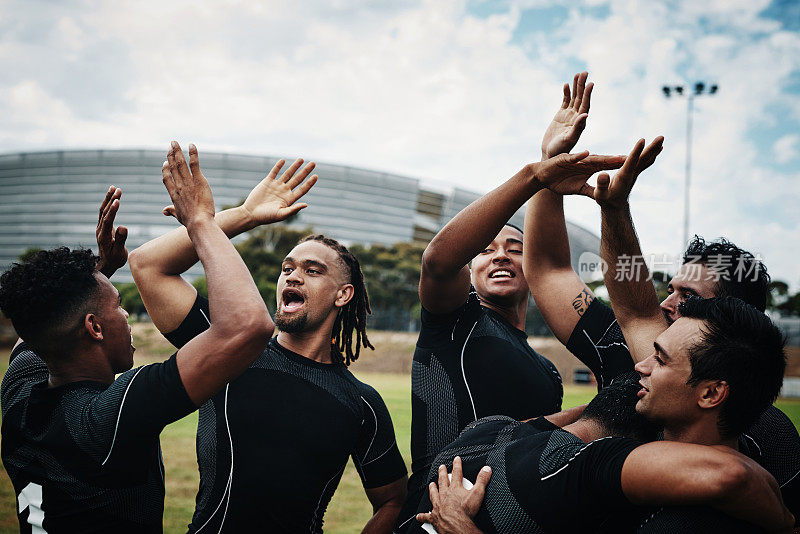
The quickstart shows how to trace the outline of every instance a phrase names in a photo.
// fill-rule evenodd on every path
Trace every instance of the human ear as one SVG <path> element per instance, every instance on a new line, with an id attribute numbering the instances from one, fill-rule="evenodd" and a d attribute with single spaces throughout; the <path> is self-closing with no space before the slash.
<path id="1" fill-rule="evenodd" d="M 103 339 L 102 327 L 99 323 L 98 317 L 95 314 L 87 313 L 84 318 L 83 325 L 84 329 L 89 336 L 93 339 L 99 341 Z"/>
<path id="2" fill-rule="evenodd" d="M 719 380 L 721 381 L 708 381 L 703 384 L 701 391 L 701 396 L 698 401 L 698 405 L 702 408 L 711 409 L 716 408 L 721 406 L 727 398 L 729 394 L 729 386 L 726 381 Z"/>
<path id="3" fill-rule="evenodd" d="M 335 306 L 340 307 L 344 306 L 353 298 L 354 294 L 354 288 L 352 284 L 346 284 L 339 289 L 337 293 L 337 297 L 335 301 Z"/>

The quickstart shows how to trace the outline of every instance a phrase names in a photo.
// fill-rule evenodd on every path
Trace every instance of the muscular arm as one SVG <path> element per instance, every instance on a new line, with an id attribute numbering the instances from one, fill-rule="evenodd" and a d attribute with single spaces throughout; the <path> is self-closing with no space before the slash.
<path id="1" fill-rule="evenodd" d="M 470 273 L 467 264 L 489 244 L 523 203 L 541 188 L 535 180 L 531 167 L 526 166 L 512 178 L 494 190 L 478 199 L 457 214 L 432 240 L 423 254 L 419 291 L 420 300 L 424 308 L 434 313 L 446 313 L 452 311 L 465 302 L 470 286 Z"/>
<path id="2" fill-rule="evenodd" d="M 628 202 L 628 197 L 639 173 L 651 165 L 661 150 L 663 138 L 658 137 L 645 149 L 643 139 L 638 142 L 620 170 L 611 181 L 606 173 L 599 176 L 595 197 L 601 208 L 601 257 L 608 267 L 604 275 L 605 284 L 608 290 L 612 308 L 620 326 L 634 362 L 642 361 L 652 353 L 652 342 L 668 325 L 661 312 L 655 289 L 642 258 L 638 238 L 635 232 Z M 627 256 L 639 271 L 620 272 L 622 264 L 619 259 Z"/>
<path id="3" fill-rule="evenodd" d="M 370 534 L 391 533 L 394 524 L 405 500 L 407 491 L 407 478 L 405 476 L 387 485 L 365 490 L 368 498 L 373 507 L 374 514 L 367 523 L 362 532 L 365 534 Z"/>
<path id="4" fill-rule="evenodd" d="M 196 149 L 190 146 L 190 163 L 188 168 L 178 145 L 174 141 L 168 157 L 162 169 L 163 180 L 174 204 L 165 211 L 177 218 L 184 226 L 205 271 L 208 284 L 210 308 L 210 328 L 180 348 L 176 356 L 177 368 L 188 396 L 198 406 L 247 368 L 263 350 L 274 328 L 272 321 L 246 266 L 226 236 L 213 219 L 214 207 L 210 187 L 200 171 Z"/>
<path id="5" fill-rule="evenodd" d="M 592 188 L 585 183 L 591 175 L 605 168 L 616 168 L 622 164 L 622 159 L 615 156 L 591 156 L 585 152 L 580 154 L 562 154 L 541 162 L 527 165 L 509 180 L 494 190 L 475 201 L 460 212 L 435 236 L 423 254 L 419 293 L 422 306 L 434 313 L 446 313 L 460 306 L 466 299 L 469 286 L 469 271 L 466 264 L 489 244 L 508 220 L 525 201 L 540 190 L 546 188 L 560 194 L 578 194 L 593 196 Z"/>
<path id="6" fill-rule="evenodd" d="M 179 276 L 198 261 L 198 255 L 185 228 L 180 227 L 141 246 L 129 254 L 129 263 L 133 276 L 148 312 L 155 326 L 163 333 L 171 332 L 179 326 L 191 308 L 196 298 L 196 290 Z M 257 226 L 282 220 L 306 207 L 305 203 L 294 203 L 313 186 L 317 178 L 315 174 L 303 182 L 314 167 L 312 162 L 296 173 L 304 161 L 298 160 L 277 179 L 277 175 L 284 163 L 280 160 L 265 179 L 256 186 L 241 206 L 223 211 L 215 215 L 215 222 L 229 239 Z"/>
<path id="7" fill-rule="evenodd" d="M 708 505 L 739 519 L 756 524 L 768 530 L 786 529 L 793 525 L 794 519 L 788 509 L 783 505 L 780 490 L 774 478 L 754 461 L 729 448 L 670 442 L 654 442 L 637 447 L 626 458 L 622 468 L 621 483 L 624 494 L 633 503 L 639 505 Z"/>
<path id="8" fill-rule="evenodd" d="M 595 297 L 572 268 L 568 236 L 563 206 L 563 197 L 550 191 L 541 191 L 528 201 L 525 218 L 523 257 L 523 270 L 536 304 L 554 335 L 565 345 L 580 318 Z M 587 72 L 574 75 L 572 94 L 567 83 L 563 86 L 564 96 L 561 107 L 556 113 L 544 136 L 542 143 L 542 160 L 562 153 L 569 152 L 576 144 L 585 125 L 588 114 L 593 83 L 586 84 Z"/>

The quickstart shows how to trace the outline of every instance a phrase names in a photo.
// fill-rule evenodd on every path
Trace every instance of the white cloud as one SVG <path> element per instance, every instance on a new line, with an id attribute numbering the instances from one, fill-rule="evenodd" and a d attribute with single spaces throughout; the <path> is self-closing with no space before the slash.
<path id="1" fill-rule="evenodd" d="M 800 156 L 800 134 L 788 134 L 778 139 L 773 146 L 773 154 L 776 162 L 780 164 L 786 164 Z"/>
<path id="2" fill-rule="evenodd" d="M 780 164 L 797 155 L 798 135 L 781 131 L 788 119 L 800 119 L 798 96 L 785 90 L 791 77 L 800 74 L 800 36 L 758 16 L 768 0 L 693 2 L 597 1 L 611 13 L 605 19 L 565 1 L 569 16 L 559 28 L 526 35 L 521 46 L 512 42 L 524 8 L 553 5 L 542 0 L 498 4 L 508 10 L 483 18 L 471 16 L 461 0 L 388 2 L 368 7 L 357 1 L 287 3 L 231 2 L 219 3 L 147 2 L 56 5 L 44 10 L 25 2 L 6 2 L 0 20 L 0 87 L 0 138 L 6 151 L 66 146 L 143 146 L 164 148 L 171 138 L 195 142 L 202 149 L 306 157 L 446 180 L 466 188 L 488 190 L 537 157 L 541 134 L 560 101 L 560 87 L 566 69 L 587 67 L 597 85 L 588 127 L 579 146 L 606 153 L 628 152 L 637 138 L 666 135 L 665 149 L 655 166 L 639 179 L 633 198 L 634 214 L 645 251 L 675 253 L 681 248 L 685 120 L 685 101 L 661 96 L 663 83 L 717 82 L 721 92 L 696 101 L 693 161 L 692 230 L 711 236 L 738 236 L 764 255 L 776 276 L 797 283 L 797 272 L 784 250 L 798 247 L 800 219 L 779 204 L 798 194 L 798 178 L 774 169 L 760 141 Z M 568 217 L 598 232 L 599 218 L 596 206 L 586 199 L 569 199 Z M 753 140 L 753 129 L 776 131 L 775 139 Z M 762 239 L 766 228 L 784 241 Z"/>

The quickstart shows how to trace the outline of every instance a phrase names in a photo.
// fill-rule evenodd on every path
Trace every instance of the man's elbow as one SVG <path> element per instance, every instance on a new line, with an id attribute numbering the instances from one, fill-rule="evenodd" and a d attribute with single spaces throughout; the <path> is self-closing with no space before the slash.
<path id="1" fill-rule="evenodd" d="M 140 273 L 142 272 L 145 267 L 146 263 L 145 259 L 139 247 L 129 252 L 128 257 L 128 265 L 134 278 Z"/>
<path id="2" fill-rule="evenodd" d="M 451 269 L 447 266 L 445 256 L 439 248 L 438 249 L 434 243 L 430 243 L 423 253 L 421 264 L 421 270 L 423 275 L 436 279 L 452 277 L 453 273 Z"/>
<path id="3" fill-rule="evenodd" d="M 747 490 L 752 480 L 752 469 L 742 460 L 733 458 L 713 469 L 713 474 L 712 479 L 707 486 L 710 492 L 710 497 L 714 500 L 724 500 L 733 495 L 737 495 Z"/>

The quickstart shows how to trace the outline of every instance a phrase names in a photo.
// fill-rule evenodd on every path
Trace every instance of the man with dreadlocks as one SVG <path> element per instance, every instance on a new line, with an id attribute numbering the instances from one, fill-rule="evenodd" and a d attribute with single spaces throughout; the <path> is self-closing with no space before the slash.
<path id="1" fill-rule="evenodd" d="M 280 331 L 250 368 L 200 408 L 197 441 L 200 487 L 189 532 L 242 532 L 257 529 L 266 532 L 322 532 L 323 515 L 351 455 L 374 511 L 364 532 L 390 532 L 405 496 L 406 467 L 396 445 L 392 422 L 383 400 L 373 388 L 357 380 L 346 367 L 359 356 L 361 346 L 372 348 L 365 331 L 369 302 L 358 260 L 339 242 L 319 234 L 303 238 L 283 260 L 277 287 L 278 308 L 274 320 Z M 198 259 L 185 232 L 177 229 L 146 244 L 131 253 L 129 262 L 144 302 L 155 325 L 175 346 L 181 346 L 207 328 L 208 304 L 180 275 Z M 281 221 L 307 206 L 297 202 L 316 182 L 311 162 L 298 172 L 303 162 L 299 159 L 277 178 L 284 161 L 279 161 L 265 179 L 255 187 L 242 206 L 217 213 L 216 222 L 231 237 L 260 225 Z M 184 160 L 178 151 L 175 160 Z"/>

